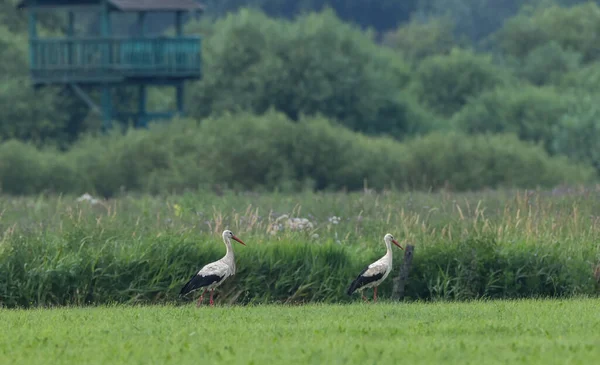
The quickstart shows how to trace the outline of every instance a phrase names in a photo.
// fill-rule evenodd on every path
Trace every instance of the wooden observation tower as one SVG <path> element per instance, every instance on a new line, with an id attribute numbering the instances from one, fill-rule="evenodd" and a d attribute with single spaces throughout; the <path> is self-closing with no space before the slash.
<path id="1" fill-rule="evenodd" d="M 29 18 L 30 60 L 30 71 L 32 82 L 36 87 L 47 85 L 63 85 L 69 87 L 93 109 L 101 113 L 104 129 L 109 128 L 113 120 L 133 117 L 137 126 L 146 126 L 150 119 L 169 118 L 177 113 L 184 114 L 184 81 L 201 78 L 201 43 L 199 37 L 183 35 L 183 23 L 185 15 L 202 13 L 202 6 L 195 0 L 24 0 L 17 6 L 21 9 L 27 7 Z M 39 38 L 37 26 L 37 13 L 49 10 L 66 12 L 68 22 L 66 36 L 61 38 Z M 151 86 L 173 86 L 176 91 L 176 112 L 148 112 L 146 107 L 147 89 Z M 137 111 L 133 113 L 119 113 L 113 109 L 112 92 L 117 86 L 137 86 Z M 173 14 L 175 36 L 149 36 L 146 31 L 148 25 L 147 14 L 153 12 Z M 76 18 L 79 13 L 93 14 L 99 26 L 99 34 L 92 36 L 78 36 L 75 31 Z M 135 34 L 119 35 L 113 33 L 111 19 L 118 14 L 134 17 Z M 96 104 L 84 89 L 100 90 L 100 107 Z"/>

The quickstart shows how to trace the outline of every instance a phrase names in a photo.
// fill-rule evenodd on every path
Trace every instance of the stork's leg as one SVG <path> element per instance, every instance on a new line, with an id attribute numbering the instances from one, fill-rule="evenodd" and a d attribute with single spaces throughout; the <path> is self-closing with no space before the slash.
<path id="1" fill-rule="evenodd" d="M 210 305 L 213 306 L 214 306 L 213 295 L 214 287 L 212 290 L 211 288 L 210 295 Z"/>
<path id="2" fill-rule="evenodd" d="M 377 286 L 375 286 L 374 289 L 374 301 L 376 304 L 377 300 Z"/>
<path id="3" fill-rule="evenodd" d="M 207 289 L 206 288 L 199 298 L 197 302 L 197 307 L 200 307 L 202 303 L 205 292 L 206 294 Z"/>
<path id="4" fill-rule="evenodd" d="M 363 301 L 368 302 L 368 298 L 363 294 L 365 293 L 361 291 L 361 293 Z"/>

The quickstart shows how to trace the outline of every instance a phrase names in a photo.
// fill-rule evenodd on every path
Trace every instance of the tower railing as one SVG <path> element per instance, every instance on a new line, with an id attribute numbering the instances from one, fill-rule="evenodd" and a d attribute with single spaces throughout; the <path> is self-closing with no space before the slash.
<path id="1" fill-rule="evenodd" d="M 31 72 L 34 83 L 79 82 L 116 81 L 128 78 L 160 77 L 169 78 L 199 78 L 201 74 L 201 39 L 197 37 L 147 37 L 129 38 L 107 37 L 83 37 L 54 39 L 50 38 L 30 40 Z"/>

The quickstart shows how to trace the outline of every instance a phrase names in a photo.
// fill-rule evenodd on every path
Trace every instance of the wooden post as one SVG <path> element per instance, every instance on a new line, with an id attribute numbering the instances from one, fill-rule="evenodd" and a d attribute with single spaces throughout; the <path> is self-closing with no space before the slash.
<path id="1" fill-rule="evenodd" d="M 101 35 L 105 42 L 104 46 L 103 59 L 103 68 L 107 71 L 110 69 L 112 60 L 112 43 L 109 42 L 109 37 L 111 33 L 110 11 L 108 1 L 104 0 L 102 3 L 100 22 L 101 20 Z"/>
<path id="2" fill-rule="evenodd" d="M 111 127 L 112 123 L 112 101 L 111 86 L 108 84 L 104 84 L 102 88 L 102 103 L 103 123 L 103 127 L 104 131 L 108 131 Z"/>
<path id="3" fill-rule="evenodd" d="M 413 257 L 414 247 L 413 245 L 406 245 L 405 250 L 404 256 L 404 260 L 399 271 L 398 276 L 393 279 L 393 293 L 392 295 L 394 300 L 402 300 L 404 297 L 406 283 L 408 282 L 408 279 Z"/>
<path id="4" fill-rule="evenodd" d="M 184 83 L 185 82 L 181 81 L 176 85 L 176 98 L 177 110 L 180 117 L 184 115 L 184 100 L 185 96 L 184 91 Z"/>
<path id="5" fill-rule="evenodd" d="M 38 35 L 37 34 L 37 13 L 36 2 L 33 0 L 29 10 L 29 37 L 30 43 L 29 41 L 30 53 L 30 65 L 34 70 L 37 66 L 37 62 L 36 56 L 37 50 L 35 46 Z"/>
<path id="6" fill-rule="evenodd" d="M 180 37 L 183 36 L 183 16 L 185 14 L 181 11 L 177 11 L 175 14 L 175 20 L 176 36 Z"/>
<path id="7" fill-rule="evenodd" d="M 141 10 L 138 14 L 137 20 L 138 30 L 138 34 L 140 37 L 144 37 L 146 33 L 146 24 L 145 20 L 146 16 L 146 12 L 142 11 Z"/>
<path id="8" fill-rule="evenodd" d="M 140 84 L 139 86 L 138 99 L 138 116 L 137 127 L 147 127 L 147 90 L 145 84 Z"/>
<path id="9" fill-rule="evenodd" d="M 68 22 L 67 35 L 70 37 L 74 37 L 75 29 L 75 14 L 73 11 L 69 11 L 68 14 Z"/>
<path id="10" fill-rule="evenodd" d="M 75 15 L 73 11 L 69 11 L 68 16 L 68 22 L 67 37 L 69 41 L 68 48 L 68 61 L 69 67 L 73 67 L 74 59 L 74 47 L 73 40 L 75 33 Z"/>
<path id="11" fill-rule="evenodd" d="M 37 24 L 36 26 L 37 18 L 37 10 L 36 1 L 32 1 L 30 6 L 29 9 L 29 33 L 30 39 L 36 39 L 37 37 Z"/>
<path id="12" fill-rule="evenodd" d="M 111 34 L 110 10 L 108 0 L 103 0 L 102 3 L 100 18 L 101 24 L 101 35 L 105 42 L 103 56 L 103 67 L 105 72 L 110 70 L 112 59 L 112 44 L 108 40 Z M 110 129 L 112 125 L 113 110 L 112 99 L 112 89 L 110 84 L 104 83 L 102 86 L 102 100 L 103 122 L 103 128 L 105 132 Z"/>
<path id="13" fill-rule="evenodd" d="M 105 0 L 102 3 L 100 17 L 101 32 L 101 36 L 106 37 L 110 36 L 110 17 L 109 6 L 108 2 Z"/>

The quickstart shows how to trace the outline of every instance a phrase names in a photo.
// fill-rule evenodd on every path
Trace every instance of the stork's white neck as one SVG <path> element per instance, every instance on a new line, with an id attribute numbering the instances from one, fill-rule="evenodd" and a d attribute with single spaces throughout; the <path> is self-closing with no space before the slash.
<path id="1" fill-rule="evenodd" d="M 230 256 L 233 257 L 234 255 L 234 253 L 231 241 L 228 237 L 225 237 L 224 239 L 224 243 L 226 247 L 226 255 L 224 256 L 228 257 Z"/>
<path id="2" fill-rule="evenodd" d="M 384 256 L 390 265 L 391 265 L 393 257 L 393 251 L 391 246 L 391 242 L 388 240 L 383 240 L 385 241 L 386 249 L 386 253 Z"/>
<path id="3" fill-rule="evenodd" d="M 385 240 L 386 250 L 387 250 L 386 254 L 392 255 L 392 251 L 391 242 L 387 240 Z"/>
<path id="4" fill-rule="evenodd" d="M 226 247 L 226 253 L 223 259 L 232 269 L 235 274 L 235 258 L 233 249 L 231 241 L 229 237 L 224 237 L 224 243 Z"/>

